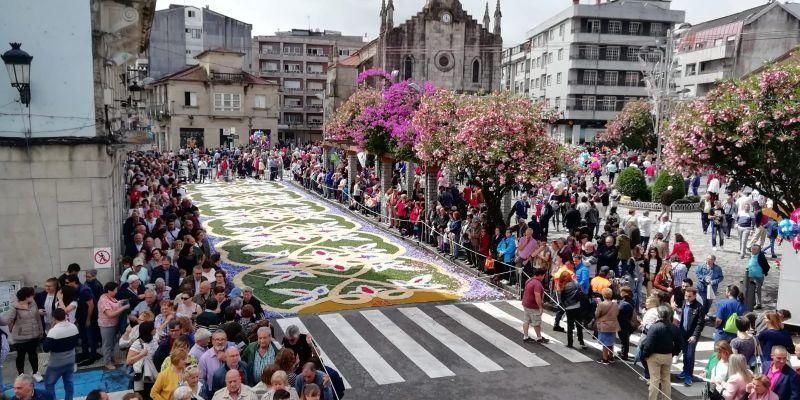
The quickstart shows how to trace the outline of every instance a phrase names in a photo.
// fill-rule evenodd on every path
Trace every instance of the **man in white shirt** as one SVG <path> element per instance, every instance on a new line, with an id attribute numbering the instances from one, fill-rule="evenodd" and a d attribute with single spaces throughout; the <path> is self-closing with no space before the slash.
<path id="1" fill-rule="evenodd" d="M 710 196 L 710 200 L 712 204 L 719 199 L 719 192 L 721 188 L 721 184 L 719 179 L 714 174 L 708 184 L 707 191 Z"/>
<path id="2" fill-rule="evenodd" d="M 658 226 L 657 233 L 662 233 L 666 243 L 669 243 L 671 231 L 671 223 L 668 215 L 663 215 L 661 222 Z"/>
<path id="3" fill-rule="evenodd" d="M 649 241 L 652 229 L 652 222 L 649 216 L 650 212 L 648 210 L 643 211 L 643 215 L 638 218 L 638 224 L 640 232 L 641 241 L 641 245 L 646 249 Z"/>

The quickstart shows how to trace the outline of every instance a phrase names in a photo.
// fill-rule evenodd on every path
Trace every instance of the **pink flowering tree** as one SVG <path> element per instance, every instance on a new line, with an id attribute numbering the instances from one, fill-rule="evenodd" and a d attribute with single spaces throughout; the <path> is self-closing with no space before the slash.
<path id="1" fill-rule="evenodd" d="M 362 148 L 366 140 L 365 133 L 369 126 L 369 121 L 365 120 L 364 110 L 378 104 L 382 101 L 381 91 L 370 88 L 360 88 L 351 95 L 349 99 L 334 112 L 326 123 L 324 130 L 324 136 L 326 140 L 337 142 L 351 142 Z"/>
<path id="2" fill-rule="evenodd" d="M 676 111 L 665 134 L 665 160 L 668 167 L 681 172 L 696 172 L 712 170 L 732 178 L 736 185 L 754 188 L 774 200 L 774 209 L 781 215 L 788 216 L 796 206 L 800 206 L 800 164 L 792 151 L 800 146 L 800 66 L 772 66 L 762 73 L 741 81 L 723 83 L 709 93 L 706 98 L 685 105 Z"/>
<path id="3" fill-rule="evenodd" d="M 471 181 L 481 186 L 488 209 L 490 222 L 496 225 L 502 224 L 501 205 L 502 198 L 516 183 L 540 183 L 549 179 L 555 171 L 558 164 L 559 146 L 549 133 L 547 123 L 550 117 L 541 103 L 533 103 L 527 99 L 503 93 L 484 96 L 459 96 L 437 92 L 423 99 L 420 111 L 414 120 L 419 133 L 419 140 L 416 146 L 420 160 L 446 165 L 453 172 L 466 174 Z"/>
<path id="4" fill-rule="evenodd" d="M 625 145 L 628 149 L 653 149 L 656 145 L 656 138 L 654 134 L 653 121 L 650 104 L 645 101 L 628 102 L 614 120 L 609 121 L 605 131 L 598 136 L 597 141 L 602 144 L 613 146 Z"/>

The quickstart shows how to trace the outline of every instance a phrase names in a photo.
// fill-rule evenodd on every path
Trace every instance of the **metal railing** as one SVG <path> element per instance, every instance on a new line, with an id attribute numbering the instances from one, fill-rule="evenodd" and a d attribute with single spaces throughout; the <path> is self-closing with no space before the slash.
<path id="1" fill-rule="evenodd" d="M 245 76 L 241 73 L 230 73 L 210 72 L 210 80 L 214 81 L 225 82 L 230 82 L 235 83 L 242 82 Z"/>

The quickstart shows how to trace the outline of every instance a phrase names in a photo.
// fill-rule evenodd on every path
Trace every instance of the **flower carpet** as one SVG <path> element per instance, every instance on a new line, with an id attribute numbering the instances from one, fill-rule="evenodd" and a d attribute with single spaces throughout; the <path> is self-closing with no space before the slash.
<path id="1" fill-rule="evenodd" d="M 247 179 L 233 184 L 217 183 L 190 186 L 191 196 L 200 209 L 204 224 L 215 250 L 220 253 L 223 267 L 232 275 L 236 286 L 248 285 L 254 288 L 254 293 L 264 304 L 271 315 L 307 314 L 388 305 L 437 301 L 500 298 L 501 294 L 485 283 L 461 272 L 453 265 L 443 265 L 439 260 L 384 233 L 373 226 L 361 223 L 355 218 L 288 185 Z"/>

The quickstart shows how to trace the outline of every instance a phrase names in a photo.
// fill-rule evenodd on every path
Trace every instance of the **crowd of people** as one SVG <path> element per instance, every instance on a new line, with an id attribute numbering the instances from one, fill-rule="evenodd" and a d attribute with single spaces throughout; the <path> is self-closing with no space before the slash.
<path id="1" fill-rule="evenodd" d="M 0 325 L 8 326 L 16 354 L 16 367 L 19 374 L 13 385 L 14 399 L 53 399 L 59 380 L 63 386 L 63 400 L 73 399 L 75 366 L 91 366 L 100 360 L 107 371 L 122 368 L 129 377 L 132 391 L 125 399 L 185 400 L 262 399 L 334 400 L 342 397 L 344 390 L 341 376 L 320 359 L 312 338 L 293 326 L 288 327 L 280 344 L 273 340 L 274 328 L 266 318 L 264 308 L 250 287 L 235 287 L 211 245 L 200 222 L 200 211 L 192 202 L 184 185 L 186 181 L 204 182 L 205 178 L 232 181 L 239 175 L 275 180 L 282 178 L 284 150 L 220 150 L 204 152 L 187 149 L 169 153 L 137 152 L 129 154 L 125 175 L 130 214 L 123 224 L 124 254 L 116 279 L 100 283 L 96 270 L 82 271 L 80 265 L 72 264 L 62 276 L 47 279 L 39 293 L 32 287 L 20 288 L 10 311 L 0 318 Z M 40 371 L 39 352 L 49 353 L 46 369 Z M 107 393 L 98 391 L 87 398 L 107 399 Z M 31 374 L 25 373 L 26 360 L 30 367 Z M 44 389 L 35 385 L 43 381 Z"/>
<path id="2" fill-rule="evenodd" d="M 138 152 L 128 155 L 126 179 L 130 216 L 123 225 L 125 252 L 117 280 L 101 283 L 95 270 L 82 271 L 75 263 L 61 276 L 48 279 L 38 293 L 31 287 L 20 288 L 11 310 L 0 322 L 9 326 L 16 353 L 15 397 L 26 400 L 52 397 L 59 379 L 63 383 L 65 400 L 73 398 L 73 365 L 87 366 L 101 360 L 108 371 L 124 366 L 136 399 L 339 399 L 345 390 L 338 372 L 324 365 L 311 337 L 289 326 L 280 345 L 273 340 L 274 331 L 251 287 L 234 287 L 200 223 L 200 213 L 183 184 L 210 179 L 231 182 L 244 178 L 281 180 L 286 167 L 297 183 L 381 223 L 487 275 L 498 287 L 521 287 L 524 312 L 523 341 L 548 343 L 541 331 L 542 315 L 547 306 L 556 310 L 554 331 L 566 333 L 566 346 L 586 349 L 585 330 L 603 346 L 600 365 L 623 361 L 642 362 L 650 387 L 650 399 L 670 395 L 670 368 L 674 356 L 681 354 L 684 368 L 679 378 L 687 385 L 693 385 L 694 352 L 704 330 L 713 331 L 716 360 L 708 366 L 708 393 L 716 398 L 787 399 L 800 398 L 800 377 L 786 362 L 795 349 L 782 321 L 791 316 L 787 310 L 749 313 L 738 285 L 724 285 L 725 274 L 712 253 L 697 261 L 683 233 L 674 231 L 668 208 L 656 215 L 631 209 L 619 215 L 619 194 L 613 187 L 614 175 L 626 166 L 642 167 L 647 177 L 653 176 L 653 154 L 607 153 L 582 168 L 539 186 L 519 186 L 510 212 L 499 221 L 491 217 L 480 186 L 461 176 L 450 176 L 446 169 L 438 172 L 435 203 L 426 202 L 425 172 L 416 166 L 414 182 L 405 182 L 407 163 L 393 164 L 388 190 L 383 190 L 376 163 L 366 160 L 350 170 L 344 157 L 337 163 L 322 162 L 322 146 L 316 142 L 305 146 L 205 151 L 190 149 L 166 153 Z M 756 286 L 756 310 L 762 305 L 761 288 L 770 266 L 763 247 L 767 238 L 774 256 L 770 219 L 760 212 L 766 200 L 756 192 L 731 192 L 720 202 L 723 185 L 714 176 L 701 206 L 702 229 L 710 229 L 714 246 L 738 231 L 741 255 Z M 39 374 L 38 351 L 51 353 L 46 370 Z M 643 338 L 632 352 L 631 336 L 638 333 Z M 33 389 L 38 381 L 44 381 L 45 390 Z M 24 374 L 26 357 L 33 374 Z M 357 171 L 349 186 L 348 171 Z"/>
<path id="3" fill-rule="evenodd" d="M 524 286 L 522 300 L 525 312 L 522 341 L 549 342 L 541 333 L 541 314 L 548 305 L 556 310 L 554 331 L 566 333 L 566 347 L 574 347 L 574 339 L 585 350 L 584 330 L 589 329 L 604 349 L 598 363 L 610 365 L 616 360 L 640 362 L 649 381 L 651 399 L 671 396 L 670 371 L 674 356 L 682 356 L 683 372 L 677 377 L 687 386 L 694 384 L 695 350 L 705 329 L 710 332 L 717 347 L 732 348 L 733 362 L 721 356 L 709 373 L 707 392 L 711 398 L 742 399 L 800 398 L 800 378 L 785 362 L 796 349 L 782 321 L 790 317 L 790 311 L 747 312 L 743 291 L 735 284 L 724 285 L 725 276 L 715 254 L 733 234 L 739 233 L 738 250 L 754 286 L 754 311 L 762 308 L 762 284 L 770 269 L 767 249 L 775 259 L 776 221 L 760 211 L 770 203 L 757 192 L 723 183 L 724 178 L 711 174 L 701 201 L 701 225 L 705 234 L 710 228 L 714 253 L 705 255 L 704 261 L 697 261 L 685 234 L 673 230 L 670 209 L 673 187 L 668 187 L 658 215 L 630 208 L 620 216 L 618 206 L 621 196 L 613 187 L 615 174 L 629 166 L 640 168 L 651 183 L 655 175 L 654 154 L 606 152 L 569 175 L 564 174 L 543 185 L 517 188 L 517 198 L 505 220 L 509 225 L 491 220 L 480 186 L 440 170 L 437 176 L 438 191 L 434 209 L 427 210 L 422 171 L 417 167 L 414 182 L 404 182 L 406 163 L 394 164 L 388 190 L 381 190 L 381 182 L 374 164 L 358 163 L 353 188 L 349 188 L 347 159 L 326 169 L 319 146 L 292 154 L 291 169 L 296 181 L 307 189 L 343 203 L 406 235 L 490 276 L 492 282 Z M 701 180 L 700 174 L 685 176 L 685 192 L 697 195 Z M 638 333 L 643 338 L 639 346 L 631 353 L 631 336 Z M 741 371 L 740 357 L 744 357 L 746 373 Z M 620 343 L 620 350 L 614 355 L 614 343 Z"/>

